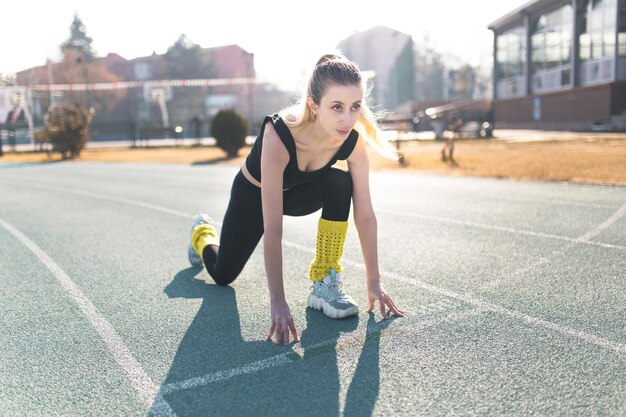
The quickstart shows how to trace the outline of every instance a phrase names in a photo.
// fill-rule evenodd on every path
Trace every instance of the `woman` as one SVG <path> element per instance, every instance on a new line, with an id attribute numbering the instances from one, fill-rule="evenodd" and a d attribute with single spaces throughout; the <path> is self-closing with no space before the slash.
<path id="1" fill-rule="evenodd" d="M 371 201 L 368 178 L 369 174 L 366 140 L 382 152 L 396 156 L 379 138 L 375 117 L 367 106 L 365 82 L 356 64 L 339 55 L 324 55 L 317 63 L 310 78 L 306 93 L 300 103 L 265 118 L 255 144 L 234 180 L 230 200 L 223 223 L 221 242 L 206 213 L 194 217 L 188 254 L 192 266 L 204 266 L 218 285 L 226 285 L 232 282 L 240 273 L 262 236 L 264 240 L 264 257 L 271 302 L 271 325 L 268 340 L 276 334 L 276 343 L 289 343 L 290 331 L 294 341 L 300 340 L 284 294 L 281 247 L 283 215 L 302 216 L 322 209 L 316 244 L 316 255 L 309 268 L 311 284 L 308 306 L 322 311 L 331 318 L 344 318 L 358 313 L 358 305 L 342 289 L 340 261 L 346 236 L 351 200 L 354 200 L 354 217 L 366 265 L 369 311 L 379 302 L 381 314 L 386 318 L 386 306 L 399 317 L 404 315 L 381 286 L 377 254 L 377 224 Z M 332 167 L 337 160 L 347 160 L 348 172 Z"/>

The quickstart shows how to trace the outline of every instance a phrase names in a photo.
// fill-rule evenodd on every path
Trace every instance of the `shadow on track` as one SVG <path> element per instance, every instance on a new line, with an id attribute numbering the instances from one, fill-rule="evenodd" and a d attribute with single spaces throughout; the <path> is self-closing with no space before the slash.
<path id="1" fill-rule="evenodd" d="M 347 393 L 343 416 L 348 417 L 372 416 L 373 412 L 380 390 L 380 369 L 379 365 L 380 343 L 381 332 L 389 326 L 397 316 L 376 323 L 374 313 L 369 313 L 366 336 L 352 381 Z"/>
<path id="2" fill-rule="evenodd" d="M 236 156 L 224 156 L 222 157 L 216 157 L 209 159 L 200 161 L 192 162 L 191 164 L 192 166 L 199 165 L 213 165 L 234 160 L 240 157 Z"/>
<path id="3" fill-rule="evenodd" d="M 359 317 L 341 320 L 330 320 L 318 311 L 306 309 L 307 325 L 301 336 L 302 357 L 294 349 L 294 344 L 283 346 L 265 340 L 246 341 L 242 338 L 235 289 L 229 286 L 222 287 L 194 278 L 202 270 L 190 268 L 179 272 L 163 291 L 171 298 L 203 298 L 202 305 L 182 340 L 160 393 L 178 416 L 195 415 L 224 415 L 287 416 L 299 415 L 336 416 L 341 415 L 339 402 L 340 382 L 337 361 L 337 343 L 341 333 L 354 331 L 358 327 Z M 354 377 L 348 390 L 345 409 L 346 415 L 371 415 L 379 392 L 379 347 L 380 331 L 389 324 L 375 323 L 374 315 L 370 314 L 366 338 L 359 358 Z M 280 365 L 271 361 L 278 356 L 281 360 Z"/>

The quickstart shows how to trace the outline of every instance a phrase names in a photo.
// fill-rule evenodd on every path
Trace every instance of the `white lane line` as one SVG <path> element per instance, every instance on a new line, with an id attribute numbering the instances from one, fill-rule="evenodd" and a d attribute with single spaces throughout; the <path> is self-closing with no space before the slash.
<path id="1" fill-rule="evenodd" d="M 489 311 L 537 325 L 541 326 L 565 335 L 571 336 L 592 344 L 621 353 L 626 353 L 626 344 L 611 340 L 541 319 L 485 301 L 467 294 L 462 294 L 446 289 L 442 288 L 414 279 L 407 278 L 398 274 L 390 272 L 381 272 L 381 276 L 383 276 L 421 288 L 427 291 L 455 299 L 474 306 L 485 311 Z M 289 242 L 284 242 L 285 246 L 294 248 L 315 255 L 315 250 L 309 248 L 301 245 Z M 365 270 L 365 265 L 361 262 L 343 258 L 342 263 Z"/>
<path id="2" fill-rule="evenodd" d="M 532 323 L 572 336 L 596 345 L 620 352 L 626 352 L 626 345 L 573 329 L 546 321 L 493 304 L 485 302 L 473 297 L 441 288 L 416 280 L 406 278 L 397 274 L 383 272 L 382 275 L 416 286 L 435 293 L 441 294 L 514 318 L 520 319 Z M 95 198 L 101 198 L 135 205 L 188 218 L 192 216 L 188 214 L 139 201 L 94 193 L 80 194 Z M 314 255 L 316 250 L 283 240 L 283 244 Z M 554 235 L 537 234 L 536 232 L 528 232 L 529 234 L 555 238 L 572 242 L 579 243 L 577 239 L 567 238 Z M 341 261 L 364 270 L 366 266 L 362 263 L 350 260 L 345 258 Z M 500 228 L 495 226 L 475 224 L 485 228 L 501 229 L 518 233 L 517 229 Z M 607 247 L 616 247 L 621 250 L 626 248 L 615 245 L 607 245 L 581 241 L 580 243 L 584 243 Z M 433 218 L 465 225 L 470 222 L 461 222 L 451 219 Z M 409 215 L 408 213 L 398 212 L 398 214 Z"/>
<path id="3" fill-rule="evenodd" d="M 63 270 L 35 243 L 12 225 L 0 218 L 0 225 L 27 247 L 47 268 L 55 277 L 64 290 L 76 303 L 88 320 L 98 333 L 117 363 L 122 369 L 138 393 L 140 398 L 144 403 L 157 409 L 160 415 L 171 416 L 175 415 L 167 403 L 161 400 L 157 396 L 159 390 L 157 386 L 147 374 L 132 354 L 116 331 L 98 311 L 94 305 L 88 298 Z"/>
<path id="4" fill-rule="evenodd" d="M 493 312 L 519 320 L 546 328 L 565 335 L 571 336 L 591 344 L 620 353 L 626 353 L 626 344 L 615 341 L 591 334 L 562 325 L 538 318 L 488 302 L 482 300 L 467 294 L 461 294 L 425 283 L 407 278 L 395 273 L 382 273 L 381 275 L 422 288 L 431 292 L 447 296 L 468 303 L 484 310 Z"/>
<path id="5" fill-rule="evenodd" d="M 449 290 L 440 288 L 420 281 L 409 279 L 398 274 L 392 273 L 382 273 L 381 275 L 422 288 L 428 291 L 453 298 L 475 306 L 486 311 L 492 311 L 513 318 L 550 329 L 557 332 L 574 337 L 595 345 L 621 353 L 626 353 L 626 344 L 611 340 L 551 322 L 493 304 L 479 299 L 470 295 L 457 293 Z M 355 262 L 356 266 L 364 265 Z"/>
<path id="6" fill-rule="evenodd" d="M 588 240 L 596 236 L 608 228 L 626 214 L 626 203 L 622 206 L 605 221 L 593 229 L 561 248 L 557 249 L 546 255 L 542 256 L 535 261 L 511 274 L 508 279 L 524 274 L 537 267 L 548 263 L 556 257 L 566 252 L 577 244 L 580 243 L 584 243 Z M 504 277 L 489 282 L 485 289 L 491 289 L 505 281 Z"/>
<path id="7" fill-rule="evenodd" d="M 483 288 L 485 290 L 490 290 L 496 287 L 503 282 L 507 282 L 516 277 L 525 275 L 528 272 L 538 267 L 549 263 L 556 257 L 566 252 L 578 243 L 570 242 L 564 246 L 538 258 L 525 266 L 518 269 L 510 273 L 488 282 Z"/>
<path id="8" fill-rule="evenodd" d="M 20 183 L 20 184 L 15 183 L 9 184 L 5 185 L 20 186 L 48 191 L 54 191 L 98 199 L 127 204 L 178 216 L 187 218 L 194 217 L 190 214 L 160 206 L 132 199 L 117 196 L 86 191 L 46 185 L 47 186 Z"/>
<path id="9" fill-rule="evenodd" d="M 620 203 L 612 204 L 599 204 L 569 200 L 555 199 L 550 199 L 544 200 L 537 198 L 508 197 L 493 195 L 480 195 L 481 200 L 493 200 L 503 202 L 526 203 L 539 204 L 549 206 L 563 206 L 598 209 L 607 209 L 612 210 L 618 208 Z M 459 198 L 459 202 L 469 199 L 476 198 L 480 194 L 476 193 L 465 193 L 461 194 L 456 192 L 452 194 L 447 193 L 443 194 L 435 194 L 435 196 L 438 200 L 442 199 Z M 376 200 L 376 203 L 384 204 L 385 200 Z"/>
<path id="10" fill-rule="evenodd" d="M 542 238 L 554 239 L 603 247 L 614 249 L 626 250 L 626 246 L 615 245 L 597 242 L 592 242 L 582 239 L 584 238 L 588 239 L 587 235 L 577 238 L 573 238 L 557 235 L 549 234 L 527 230 L 504 227 L 440 217 L 423 215 L 388 209 L 375 209 L 378 212 L 417 218 L 425 220 L 431 220 L 470 227 L 494 230 Z M 6 185 L 15 186 L 21 186 L 49 191 L 55 191 L 121 203 L 137 206 L 185 218 L 193 218 L 194 215 L 141 201 L 112 195 L 52 186 L 41 186 L 22 183 L 18 184 L 14 183 L 5 183 L 0 181 Z M 218 221 L 215 225 L 219 225 Z"/>
<path id="11" fill-rule="evenodd" d="M 593 242 L 579 238 L 573 238 L 557 235 L 520 229 L 491 225 L 487 224 L 453 219 L 442 217 L 424 215 L 389 209 L 376 209 L 377 212 L 386 213 L 400 216 L 416 218 L 423 220 L 429 220 L 453 224 L 477 228 L 500 231 L 505 232 L 536 237 L 560 240 L 569 242 L 580 243 L 597 246 L 616 249 L 626 250 L 626 246 L 617 245 L 595 242 Z"/>
<path id="12" fill-rule="evenodd" d="M 616 209 L 620 204 L 600 204 L 583 201 L 579 201 L 564 199 L 549 199 L 502 196 L 491 194 L 492 195 L 482 196 L 482 198 L 491 200 L 539 204 L 551 206 L 566 206 L 587 208 L 600 209 Z M 222 181 L 212 181 L 205 179 L 201 180 L 185 178 L 184 184 L 192 183 L 197 186 L 187 187 L 180 182 L 167 175 L 152 175 L 148 177 L 142 177 L 140 184 L 144 185 L 153 184 L 156 180 L 163 185 L 165 180 L 168 186 L 177 187 L 183 187 L 195 189 L 207 190 L 207 184 L 214 190 L 220 192 L 229 192 L 230 188 L 230 184 L 226 184 Z M 97 173 L 88 173 L 89 179 L 101 183 L 101 176 Z M 459 196 L 467 198 L 472 198 L 476 197 L 476 193 L 469 193 L 467 192 Z M 124 177 L 118 178 L 108 178 L 109 183 L 122 180 L 125 181 Z M 37 166 L 37 163 L 22 163 L 18 165 L 26 165 Z M 19 178 L 20 184 L 26 180 Z M 55 179 L 63 176 L 61 175 L 55 175 Z M 456 192 L 455 197 L 460 195 Z M 41 182 L 36 183 L 41 185 Z"/>
<path id="13" fill-rule="evenodd" d="M 579 242 L 585 243 L 599 234 L 608 228 L 626 214 L 626 202 L 611 216 L 604 222 L 592 230 L 576 239 Z"/>
<path id="14" fill-rule="evenodd" d="M 511 197 L 500 197 L 491 195 L 485 198 L 496 200 L 518 202 L 523 202 L 536 204 L 551 205 L 557 205 L 577 207 L 591 208 L 606 209 L 614 209 L 618 206 L 614 205 L 602 204 L 597 204 L 584 202 L 580 202 L 568 200 L 552 199 L 544 200 L 538 199 Z"/>
<path id="15" fill-rule="evenodd" d="M 178 391 L 195 388 L 231 378 L 237 376 L 255 373 L 270 368 L 301 360 L 303 354 L 325 347 L 335 344 L 339 347 L 351 341 L 365 337 L 368 331 L 374 331 L 382 334 L 394 329 L 404 328 L 413 325 L 404 332 L 413 333 L 426 328 L 450 322 L 461 320 L 481 314 L 479 308 L 452 314 L 441 318 L 428 320 L 416 323 L 409 323 L 400 321 L 398 325 L 392 325 L 382 330 L 378 324 L 370 325 L 363 329 L 355 332 L 346 337 L 338 339 L 331 339 L 309 346 L 302 347 L 297 345 L 292 346 L 293 351 L 286 352 L 269 358 L 257 361 L 238 367 L 216 372 L 187 380 L 167 384 L 162 387 L 160 395 L 163 396 Z"/>
<path id="16" fill-rule="evenodd" d="M 224 370 L 190 379 L 183 381 L 167 384 L 162 387 L 160 395 L 162 396 L 170 394 L 174 392 L 203 386 L 211 383 L 225 380 L 236 376 L 249 374 L 258 372 L 265 369 L 286 364 L 294 360 L 290 357 L 295 354 L 292 352 L 286 352 L 279 355 L 247 364 L 240 367 Z"/>

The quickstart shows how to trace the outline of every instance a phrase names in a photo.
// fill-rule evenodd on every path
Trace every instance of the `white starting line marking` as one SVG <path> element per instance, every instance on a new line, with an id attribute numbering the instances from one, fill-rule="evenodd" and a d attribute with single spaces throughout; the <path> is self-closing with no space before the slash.
<path id="1" fill-rule="evenodd" d="M 195 388 L 231 378 L 236 376 L 249 374 L 258 372 L 265 369 L 290 363 L 301 359 L 301 355 L 309 351 L 314 351 L 321 348 L 335 344 L 339 345 L 356 339 L 365 337 L 368 331 L 374 330 L 381 334 L 393 329 L 406 328 L 410 324 L 416 324 L 412 327 L 408 328 L 407 332 L 413 332 L 437 325 L 460 320 L 481 314 L 480 309 L 474 309 L 463 312 L 456 313 L 437 319 L 426 320 L 422 322 L 414 323 L 403 323 L 380 330 L 378 324 L 368 326 L 360 331 L 354 333 L 347 337 L 339 339 L 331 339 L 309 346 L 304 347 L 294 346 L 294 351 L 287 352 L 265 359 L 257 361 L 235 368 L 216 372 L 187 380 L 168 384 L 162 387 L 160 395 L 163 396 L 177 391 Z"/>

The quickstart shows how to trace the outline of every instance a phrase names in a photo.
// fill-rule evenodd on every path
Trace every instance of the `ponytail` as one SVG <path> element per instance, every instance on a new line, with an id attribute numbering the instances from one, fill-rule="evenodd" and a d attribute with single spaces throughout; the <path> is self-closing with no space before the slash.
<path id="1" fill-rule="evenodd" d="M 369 96 L 369 91 L 365 96 L 361 106 L 361 113 L 354 128 L 367 143 L 378 153 L 382 156 L 398 163 L 401 161 L 401 157 L 391 145 L 388 140 L 382 137 L 382 129 L 379 121 L 383 116 L 385 112 L 373 112 L 367 103 Z"/>

